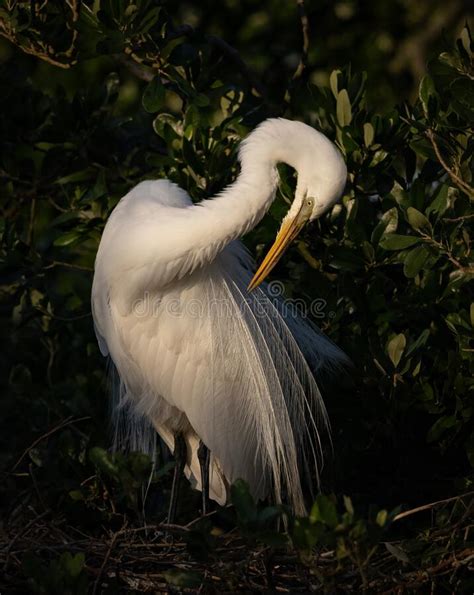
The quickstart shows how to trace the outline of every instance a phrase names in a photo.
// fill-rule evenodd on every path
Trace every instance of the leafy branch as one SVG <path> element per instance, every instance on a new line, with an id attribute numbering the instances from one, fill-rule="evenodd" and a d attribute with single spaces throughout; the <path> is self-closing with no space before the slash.
<path id="1" fill-rule="evenodd" d="M 435 152 L 437 158 L 439 162 L 459 189 L 464 192 L 472 199 L 474 199 L 474 189 L 461 178 L 457 174 L 446 162 L 441 154 L 439 147 L 436 141 L 434 132 L 431 128 L 426 131 L 426 135 L 429 139 L 432 145 Z"/>

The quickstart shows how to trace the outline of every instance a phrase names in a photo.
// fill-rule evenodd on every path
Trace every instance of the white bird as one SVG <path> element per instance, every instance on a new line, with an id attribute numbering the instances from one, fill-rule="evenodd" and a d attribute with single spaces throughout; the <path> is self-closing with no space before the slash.
<path id="1" fill-rule="evenodd" d="M 222 505 L 228 501 L 232 482 L 244 478 L 256 500 L 272 495 L 276 503 L 286 499 L 298 515 L 306 512 L 301 481 L 306 473 L 317 484 L 321 461 L 321 432 L 329 433 L 326 412 L 314 375 L 336 372 L 348 362 L 346 356 L 315 327 L 285 310 L 284 300 L 272 297 L 263 281 L 305 223 L 322 215 L 341 197 L 348 172 L 339 150 L 321 133 L 304 123 L 282 119 L 267 119 L 240 144 L 239 157 L 241 171 L 234 183 L 212 198 L 194 205 L 186 192 L 167 180 L 143 181 L 120 200 L 107 221 L 96 257 L 91 306 L 101 354 L 110 356 L 120 378 L 116 388 L 115 417 L 131 449 L 146 449 L 152 426 L 172 452 L 181 449 L 185 474 L 197 490 L 208 490 L 210 498 Z M 276 166 L 280 161 L 293 167 L 297 173 L 296 195 L 273 245 L 254 277 L 252 261 L 239 239 L 262 219 L 275 197 L 279 180 Z M 207 478 L 200 445 L 207 447 L 209 465 Z"/>

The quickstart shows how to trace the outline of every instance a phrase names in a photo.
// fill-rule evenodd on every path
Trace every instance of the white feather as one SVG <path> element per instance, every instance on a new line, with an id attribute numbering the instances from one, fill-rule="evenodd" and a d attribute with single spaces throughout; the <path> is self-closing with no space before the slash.
<path id="1" fill-rule="evenodd" d="M 117 399 L 114 405 L 120 443 L 125 439 L 133 449 L 154 450 L 153 426 L 172 451 L 176 431 L 184 434 L 188 446 L 187 475 L 195 487 L 201 488 L 200 470 L 196 452 L 201 439 L 211 451 L 210 496 L 223 505 L 228 500 L 230 484 L 240 477 L 248 482 L 256 499 L 272 494 L 279 503 L 285 494 L 298 514 L 305 510 L 301 484 L 301 468 L 318 477 L 322 454 L 320 431 L 327 434 L 328 424 L 324 405 L 308 361 L 318 370 L 340 367 L 347 361 L 343 353 L 315 329 L 301 319 L 285 315 L 283 301 L 269 297 L 266 285 L 250 293 L 246 289 L 251 279 L 253 266 L 245 249 L 236 239 L 259 221 L 274 198 L 278 178 L 275 167 L 277 161 L 287 161 L 299 170 L 297 201 L 304 194 L 303 186 L 314 185 L 321 201 L 330 204 L 341 190 L 342 160 L 329 140 L 302 123 L 269 119 L 244 142 L 240 155 L 243 170 L 235 183 L 214 199 L 194 206 L 185 192 L 166 180 L 142 182 L 120 201 L 107 222 L 97 256 L 92 295 L 93 317 L 102 354 L 109 354 L 118 372 Z M 308 170 L 308 153 L 329 166 L 319 177 Z"/>

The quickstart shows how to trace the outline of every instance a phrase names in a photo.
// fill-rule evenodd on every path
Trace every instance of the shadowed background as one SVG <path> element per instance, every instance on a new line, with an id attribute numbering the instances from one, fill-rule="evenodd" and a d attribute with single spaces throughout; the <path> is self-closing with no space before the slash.
<path id="1" fill-rule="evenodd" d="M 94 258 L 105 220 L 119 198 L 141 179 L 167 177 L 185 187 L 196 201 L 211 195 L 231 181 L 237 172 L 235 155 L 239 140 L 263 118 L 278 115 L 307 121 L 337 141 L 348 163 L 349 178 L 342 204 L 306 231 L 271 275 L 283 282 L 288 298 L 325 301 L 315 321 L 354 360 L 353 382 L 329 388 L 326 399 L 333 427 L 334 455 L 328 454 L 324 478 L 325 491 L 349 495 L 365 520 L 371 507 L 412 506 L 471 490 L 474 455 L 472 396 L 473 305 L 470 224 L 472 217 L 472 43 L 465 25 L 468 16 L 465 2 L 310 2 L 244 1 L 167 3 L 147 1 L 70 2 L 5 2 L 0 9 L 0 193 L 2 210 L 1 375 L 2 383 L 0 461 L 4 473 L 0 493 L 5 521 L 13 533 L 39 515 L 55 510 L 67 525 L 96 535 L 100 526 L 116 531 L 126 514 L 132 523 L 143 522 L 142 488 L 148 481 L 151 462 L 138 454 L 111 457 L 107 415 L 106 370 L 93 334 L 89 300 Z M 283 166 L 281 192 L 262 224 L 245 239 L 258 259 L 273 239 L 295 185 L 293 171 Z M 9 565 L 12 581 L 31 580 L 38 591 L 60 592 L 69 579 L 62 560 L 57 584 L 41 584 L 41 564 L 52 564 L 49 554 L 24 566 L 21 552 Z M 161 456 L 149 494 L 147 519 L 162 519 L 166 510 L 172 464 Z M 181 510 L 183 522 L 195 517 L 199 498 L 191 491 Z M 82 565 L 77 576 L 87 576 Z"/>

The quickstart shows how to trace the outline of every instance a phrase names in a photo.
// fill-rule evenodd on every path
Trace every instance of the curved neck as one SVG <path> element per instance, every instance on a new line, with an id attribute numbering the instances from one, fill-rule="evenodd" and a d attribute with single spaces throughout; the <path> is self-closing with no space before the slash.
<path id="1" fill-rule="evenodd" d="M 216 196 L 196 204 L 196 210 L 201 216 L 196 219 L 201 221 L 204 213 L 208 218 L 208 229 L 212 224 L 212 235 L 203 236 L 206 242 L 210 240 L 221 245 L 229 242 L 242 236 L 254 227 L 263 217 L 274 199 L 279 180 L 275 162 L 267 158 L 251 163 L 242 163 L 242 169 L 236 180 Z"/>
<path id="2" fill-rule="evenodd" d="M 294 132 L 294 123 L 284 119 L 272 120 L 265 122 L 252 132 L 242 143 L 239 150 L 239 160 L 241 164 L 241 171 L 236 181 L 215 197 L 201 202 L 193 208 L 193 225 L 196 231 L 194 238 L 203 250 L 202 258 L 209 263 L 230 241 L 237 239 L 249 231 L 261 220 L 274 199 L 279 180 L 276 165 L 281 161 L 297 169 L 296 157 L 300 152 Z"/>
<path id="3" fill-rule="evenodd" d="M 115 227 L 111 228 L 118 237 L 117 229 L 121 228 L 120 242 L 113 243 L 113 262 L 117 262 L 116 273 L 118 278 L 123 278 L 123 271 L 140 270 L 143 283 L 138 287 L 138 281 L 132 295 L 151 285 L 162 286 L 212 262 L 227 245 L 249 231 L 261 220 L 273 201 L 278 183 L 277 163 L 283 161 L 293 166 L 292 159 L 297 152 L 294 130 L 288 127 L 289 122 L 284 120 L 267 120 L 249 135 L 240 147 L 239 156 L 241 171 L 235 182 L 213 198 L 204 200 L 197 204 L 178 205 L 182 208 L 166 206 L 162 209 L 158 201 L 153 203 L 160 208 L 152 212 L 148 208 L 141 210 L 139 196 L 127 195 L 122 208 L 116 209 Z M 176 194 L 178 190 L 170 184 L 167 191 Z M 138 215 L 133 214 L 136 207 Z"/>

